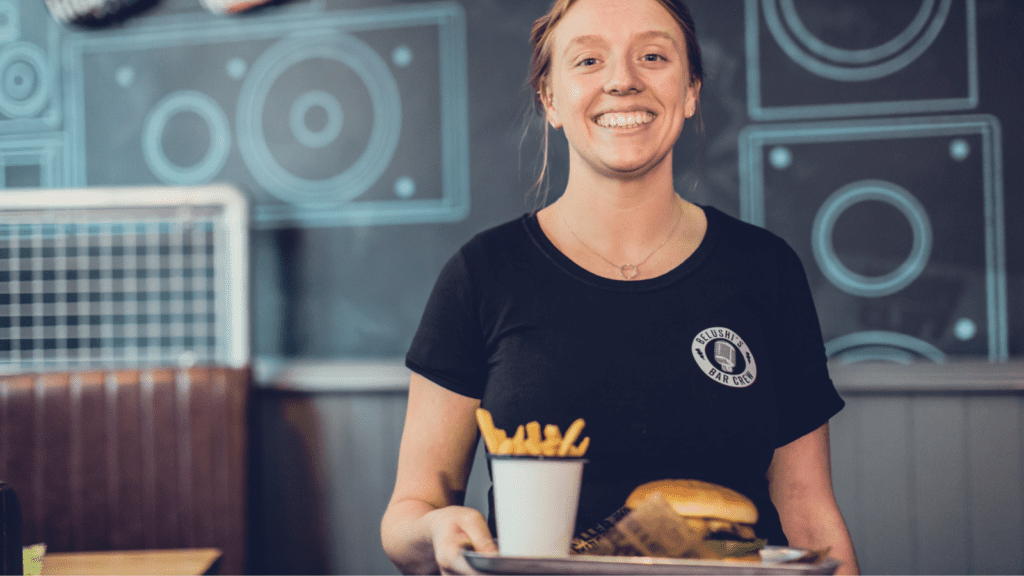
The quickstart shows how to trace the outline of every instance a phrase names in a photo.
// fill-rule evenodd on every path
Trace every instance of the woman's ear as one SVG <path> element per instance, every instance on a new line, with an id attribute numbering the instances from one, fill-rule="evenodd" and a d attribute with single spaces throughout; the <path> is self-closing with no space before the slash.
<path id="1" fill-rule="evenodd" d="M 694 116 L 699 101 L 701 85 L 702 85 L 701 80 L 694 80 L 689 87 L 687 91 L 687 101 L 685 107 L 685 117 L 688 119 Z"/>
<path id="2" fill-rule="evenodd" d="M 563 124 L 559 116 L 557 109 L 554 104 L 552 92 L 549 85 L 546 81 L 542 83 L 542 87 L 538 94 L 544 108 L 547 122 L 555 129 L 560 129 Z"/>

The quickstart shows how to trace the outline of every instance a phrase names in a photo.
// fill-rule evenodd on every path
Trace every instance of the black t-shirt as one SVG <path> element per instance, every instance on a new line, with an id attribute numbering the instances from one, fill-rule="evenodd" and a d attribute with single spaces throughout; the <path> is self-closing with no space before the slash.
<path id="1" fill-rule="evenodd" d="M 411 370 L 454 392 L 477 399 L 493 414 L 495 425 L 511 434 L 517 426 L 534 420 L 566 429 L 577 417 L 586 419 L 583 435 L 590 437 L 577 521 L 577 533 L 593 527 L 621 507 L 631 490 L 643 482 L 668 478 L 700 479 L 728 486 L 752 498 L 761 515 L 755 532 L 775 545 L 787 544 L 775 509 L 770 500 L 765 474 L 776 449 L 820 427 L 844 406 L 829 377 L 821 333 L 804 270 L 795 252 L 780 237 L 705 206 L 708 225 L 705 237 L 693 255 L 672 271 L 650 280 L 620 281 L 600 277 L 575 264 L 548 240 L 534 216 L 528 215 L 478 234 L 451 258 L 437 280 L 405 362 Z"/>

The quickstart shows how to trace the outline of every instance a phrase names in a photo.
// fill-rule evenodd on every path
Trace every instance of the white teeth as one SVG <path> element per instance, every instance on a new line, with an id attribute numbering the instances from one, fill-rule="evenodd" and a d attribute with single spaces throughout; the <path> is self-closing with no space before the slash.
<path id="1" fill-rule="evenodd" d="M 609 113 L 601 115 L 596 119 L 596 123 L 603 127 L 617 127 L 630 128 L 649 123 L 654 120 L 654 115 L 648 112 L 641 111 L 627 115 L 619 113 Z"/>

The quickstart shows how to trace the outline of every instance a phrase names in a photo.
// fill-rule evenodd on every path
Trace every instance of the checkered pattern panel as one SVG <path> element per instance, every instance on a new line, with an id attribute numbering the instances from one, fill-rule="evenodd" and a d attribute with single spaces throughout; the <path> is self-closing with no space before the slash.
<path id="1" fill-rule="evenodd" d="M 116 367 L 213 363 L 222 356 L 217 302 L 224 280 L 216 264 L 218 248 L 223 231 L 218 225 L 219 208 L 205 205 L 189 210 L 150 207 L 136 211 L 105 209 L 5 212 L 0 228 L 0 366 L 6 371 L 24 372 L 97 366 Z"/>

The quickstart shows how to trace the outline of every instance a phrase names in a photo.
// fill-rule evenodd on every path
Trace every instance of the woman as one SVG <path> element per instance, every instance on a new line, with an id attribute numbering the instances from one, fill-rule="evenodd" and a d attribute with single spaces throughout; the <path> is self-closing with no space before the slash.
<path id="1" fill-rule="evenodd" d="M 477 441 L 474 411 L 480 405 L 492 412 L 496 426 L 509 430 L 532 420 L 565 427 L 577 417 L 584 417 L 591 440 L 576 527 L 584 531 L 615 511 L 637 484 L 663 478 L 697 478 L 731 487 L 753 499 L 761 515 L 755 532 L 773 544 L 832 550 L 847 574 L 858 571 L 852 544 L 831 490 L 826 422 L 844 406 L 828 376 L 823 345 L 804 272 L 794 252 L 777 237 L 709 208 L 680 199 L 673 187 L 672 152 L 685 121 L 697 114 L 703 73 L 691 17 L 679 0 L 557 0 L 533 30 L 534 55 L 530 80 L 549 125 L 565 131 L 571 156 L 565 193 L 552 205 L 476 236 L 449 261 L 438 280 L 406 360 L 413 374 L 395 489 L 382 523 L 382 540 L 389 557 L 404 572 L 468 573 L 462 550 L 494 551 L 493 520 L 461 505 Z"/>

